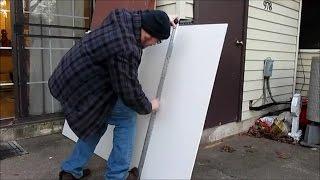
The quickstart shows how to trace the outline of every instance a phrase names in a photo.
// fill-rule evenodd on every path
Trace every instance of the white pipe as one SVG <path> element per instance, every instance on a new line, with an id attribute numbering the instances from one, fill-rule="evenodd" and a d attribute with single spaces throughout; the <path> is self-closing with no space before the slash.
<path id="1" fill-rule="evenodd" d="M 299 51 L 299 45 L 300 31 L 301 21 L 302 5 L 302 0 L 300 0 L 299 14 L 298 27 L 297 41 L 295 42 L 297 43 L 296 48 L 295 62 L 294 73 L 294 79 L 293 84 L 292 97 L 295 94 L 297 74 L 298 61 Z"/>
<path id="2" fill-rule="evenodd" d="M 287 134 L 290 136 L 294 139 L 294 140 L 299 141 L 303 131 L 299 130 L 299 117 L 301 110 L 301 95 L 299 94 L 294 94 L 291 104 L 291 108 L 292 122 L 291 132 Z"/>

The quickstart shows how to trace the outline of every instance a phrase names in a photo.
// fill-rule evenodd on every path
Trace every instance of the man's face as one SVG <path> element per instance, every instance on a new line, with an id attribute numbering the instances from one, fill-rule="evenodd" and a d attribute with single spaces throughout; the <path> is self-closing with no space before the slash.
<path id="1" fill-rule="evenodd" d="M 144 30 L 141 27 L 141 43 L 144 48 L 149 47 L 147 46 L 152 46 L 157 44 L 160 43 L 160 42 L 161 41 L 156 38 L 152 36 Z"/>

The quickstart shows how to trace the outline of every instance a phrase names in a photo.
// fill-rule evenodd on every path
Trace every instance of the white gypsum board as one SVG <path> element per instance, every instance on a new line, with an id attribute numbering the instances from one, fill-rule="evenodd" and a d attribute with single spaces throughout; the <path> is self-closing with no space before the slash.
<path id="1" fill-rule="evenodd" d="M 66 120 L 64 123 L 64 124 L 62 132 L 63 135 L 67 137 L 73 141 L 77 142 L 78 140 L 78 138 L 75 133 L 71 130 L 69 125 L 68 124 Z"/>
<path id="2" fill-rule="evenodd" d="M 159 99 L 161 102 L 161 96 L 162 88 L 164 83 L 168 65 L 169 65 L 171 53 L 172 51 L 173 43 L 175 32 L 178 27 L 178 25 L 175 29 L 171 29 L 170 37 L 168 40 L 168 47 L 166 53 L 165 59 L 163 63 L 162 70 L 160 78 L 157 89 L 156 95 L 157 99 Z M 149 121 L 145 138 L 144 143 L 142 148 L 142 152 L 140 156 L 140 159 L 138 167 L 139 173 L 140 175 L 141 170 L 143 167 L 146 155 L 146 152 L 148 148 L 148 146 L 154 123 L 154 119 L 156 115 L 156 112 L 152 112 L 149 117 Z"/>
<path id="3" fill-rule="evenodd" d="M 150 47 L 146 48 L 143 52 L 141 63 L 139 69 L 139 80 L 146 95 L 150 99 L 155 98 L 157 89 L 160 79 L 163 65 L 165 58 L 166 53 L 168 46 L 168 39 L 160 44 Z M 150 115 L 138 115 L 136 129 L 136 135 L 135 142 L 132 159 L 131 167 L 137 167 L 139 163 L 146 134 L 150 119 Z M 113 132 L 114 126 L 109 125 L 107 130 L 99 142 L 94 152 L 99 156 L 107 160 L 112 149 L 112 144 Z M 78 138 L 69 127 L 67 121 L 65 123 L 62 134 L 76 142 Z"/>
<path id="4" fill-rule="evenodd" d="M 161 95 L 161 106 L 159 111 L 156 116 L 148 147 L 144 164 L 140 179 L 190 179 L 196 156 L 210 99 L 215 77 L 217 70 L 222 49 L 227 28 L 227 24 L 209 24 L 207 25 L 202 25 L 180 26 L 175 35 L 174 45 Z"/>
<path id="5" fill-rule="evenodd" d="M 160 81 L 161 74 L 165 59 L 165 57 L 168 46 L 169 41 L 167 40 L 155 46 L 149 47 L 145 49 L 142 56 L 142 60 L 139 69 L 139 80 L 145 93 L 147 97 L 151 100 L 156 97 L 157 88 Z M 142 152 L 144 142 L 148 127 L 150 118 L 150 115 L 138 115 L 137 124 L 137 128 L 134 148 L 132 160 L 131 167 L 138 167 L 140 159 Z"/>

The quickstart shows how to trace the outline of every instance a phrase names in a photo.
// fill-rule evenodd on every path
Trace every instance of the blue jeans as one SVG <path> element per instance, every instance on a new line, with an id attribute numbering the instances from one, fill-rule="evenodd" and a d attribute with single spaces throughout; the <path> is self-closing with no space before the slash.
<path id="1" fill-rule="evenodd" d="M 89 137 L 84 140 L 80 139 L 78 140 L 72 153 L 68 159 L 62 163 L 61 170 L 71 173 L 75 177 L 80 179 L 83 175 L 83 169 L 87 164 L 94 152 L 95 148 L 103 134 L 104 134 L 107 128 L 108 124 L 115 126 L 113 134 L 113 147 L 111 153 L 107 162 L 107 166 L 106 170 L 105 179 L 112 180 L 124 180 L 127 176 L 131 161 L 132 151 L 135 137 L 136 123 L 136 119 L 137 115 L 135 111 L 124 105 L 122 101 L 119 99 L 113 109 L 110 117 L 106 119 L 106 124 L 104 129 L 97 133 Z"/>

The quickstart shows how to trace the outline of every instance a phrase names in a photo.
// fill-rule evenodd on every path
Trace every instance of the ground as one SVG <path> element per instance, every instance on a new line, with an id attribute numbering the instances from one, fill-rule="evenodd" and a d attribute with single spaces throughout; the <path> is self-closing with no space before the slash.
<path id="1" fill-rule="evenodd" d="M 209 179 L 290 179 L 301 179 L 320 180 L 319 150 L 317 150 L 296 145 L 287 144 L 261 138 L 256 138 L 243 135 L 237 135 L 216 143 L 200 146 L 193 172 L 192 179 L 198 180 Z M 59 166 L 61 162 L 71 151 L 74 143 L 60 134 L 53 134 L 53 135 L 21 140 L 17 142 L 30 154 L 8 158 L 0 161 L 0 179 L 5 180 L 18 179 L 16 180 L 27 179 L 38 180 L 57 179 L 59 170 Z M 93 173 L 88 179 L 103 179 L 105 164 L 104 160 L 95 155 L 88 165 Z"/>

